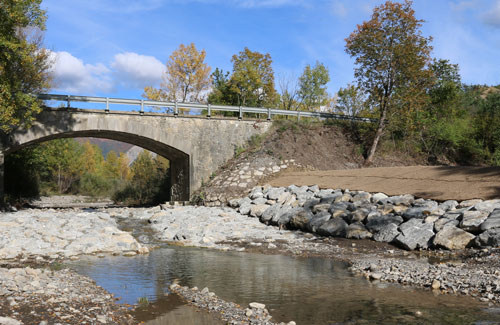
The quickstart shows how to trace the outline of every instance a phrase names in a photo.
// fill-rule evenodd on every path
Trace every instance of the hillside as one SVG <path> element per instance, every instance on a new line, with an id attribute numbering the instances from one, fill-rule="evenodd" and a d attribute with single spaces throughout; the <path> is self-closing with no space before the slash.
<path id="1" fill-rule="evenodd" d="M 118 154 L 122 152 L 125 153 L 133 147 L 133 145 L 128 143 L 107 139 L 96 138 L 87 138 L 76 138 L 77 141 L 82 144 L 88 142 L 97 145 L 101 149 L 104 159 L 110 151 L 114 151 Z"/>

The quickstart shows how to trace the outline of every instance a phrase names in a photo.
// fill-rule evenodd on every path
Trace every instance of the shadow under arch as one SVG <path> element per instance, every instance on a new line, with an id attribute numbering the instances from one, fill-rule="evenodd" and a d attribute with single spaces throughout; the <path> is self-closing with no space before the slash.
<path id="1" fill-rule="evenodd" d="M 7 155 L 23 148 L 40 143 L 56 139 L 67 138 L 84 138 L 88 137 L 109 139 L 123 142 L 138 146 L 155 153 L 169 160 L 171 165 L 169 169 L 171 184 L 171 194 L 170 196 L 172 201 L 189 201 L 190 197 L 190 156 L 184 152 L 178 149 L 161 142 L 140 135 L 124 132 L 105 130 L 84 130 L 82 131 L 70 131 L 57 133 L 39 137 L 23 143 L 11 143 L 4 148 L 4 154 Z"/>

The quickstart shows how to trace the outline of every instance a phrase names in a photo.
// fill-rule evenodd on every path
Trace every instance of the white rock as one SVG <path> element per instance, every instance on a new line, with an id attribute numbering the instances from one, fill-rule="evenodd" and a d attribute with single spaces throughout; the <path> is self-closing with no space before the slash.
<path id="1" fill-rule="evenodd" d="M 253 302 L 249 304 L 249 307 L 255 309 L 265 309 L 265 304 L 254 302 Z"/>

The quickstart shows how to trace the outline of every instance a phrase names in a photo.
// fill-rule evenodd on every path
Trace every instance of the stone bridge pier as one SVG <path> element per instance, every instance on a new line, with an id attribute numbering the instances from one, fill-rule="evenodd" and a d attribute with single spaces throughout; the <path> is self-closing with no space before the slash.
<path id="1" fill-rule="evenodd" d="M 38 117 L 31 129 L 14 131 L 0 146 L 0 202 L 4 201 L 4 156 L 33 144 L 60 138 L 92 137 L 112 139 L 136 145 L 165 157 L 170 160 L 171 196 L 172 201 L 188 201 L 191 196 L 212 173 L 234 156 L 236 148 L 245 146 L 251 137 L 265 133 L 272 123 L 266 121 L 253 121 L 222 118 L 210 118 L 193 116 L 175 117 L 163 114 L 109 111 L 60 108 L 58 109 L 46 108 Z"/>

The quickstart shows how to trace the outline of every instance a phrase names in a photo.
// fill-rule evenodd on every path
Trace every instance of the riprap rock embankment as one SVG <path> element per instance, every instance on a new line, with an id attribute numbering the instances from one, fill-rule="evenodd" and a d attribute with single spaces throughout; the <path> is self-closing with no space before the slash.
<path id="1" fill-rule="evenodd" d="M 257 218 L 263 223 L 287 229 L 296 229 L 324 236 L 340 237 L 354 239 L 372 239 L 376 241 L 391 243 L 408 250 L 435 248 L 454 249 L 462 249 L 473 246 L 478 247 L 498 246 L 500 242 L 500 200 L 470 200 L 459 202 L 451 200 L 443 202 L 416 198 L 412 195 L 388 196 L 383 193 L 373 193 L 335 189 L 321 189 L 317 186 L 292 186 L 276 188 L 269 186 L 255 186 L 247 197 L 230 201 L 230 205 L 242 214 Z"/>

